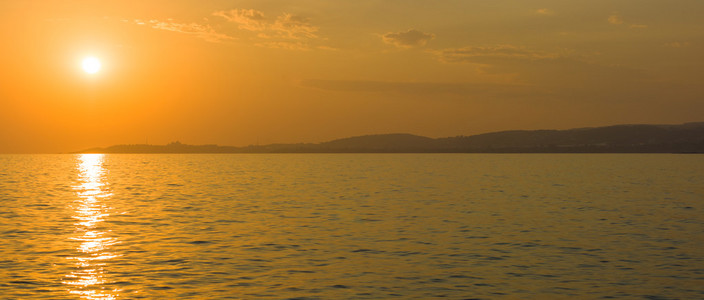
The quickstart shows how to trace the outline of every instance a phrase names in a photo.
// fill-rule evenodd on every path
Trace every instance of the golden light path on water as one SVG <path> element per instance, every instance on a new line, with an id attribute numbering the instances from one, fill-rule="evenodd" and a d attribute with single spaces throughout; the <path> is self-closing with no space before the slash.
<path id="1" fill-rule="evenodd" d="M 107 188 L 106 171 L 103 166 L 105 156 L 101 154 L 83 154 L 78 157 L 77 169 L 79 177 L 79 184 L 74 187 L 78 199 L 73 203 L 74 233 L 71 240 L 79 243 L 77 249 L 77 255 L 67 258 L 75 262 L 75 270 L 66 275 L 62 283 L 68 286 L 69 293 L 78 295 L 83 299 L 116 299 L 119 295 L 119 290 L 108 290 L 104 285 L 110 282 L 106 275 L 108 262 L 120 255 L 111 251 L 111 246 L 119 242 L 116 238 L 109 236 L 110 230 L 105 226 L 104 221 L 109 215 L 109 207 L 106 203 L 112 195 Z"/>

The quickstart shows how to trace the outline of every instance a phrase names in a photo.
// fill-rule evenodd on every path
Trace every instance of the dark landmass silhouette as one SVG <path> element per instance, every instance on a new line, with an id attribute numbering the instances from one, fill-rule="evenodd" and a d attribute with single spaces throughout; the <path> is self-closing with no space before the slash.
<path id="1" fill-rule="evenodd" d="M 176 142 L 165 145 L 150 145 L 146 144 L 124 145 L 87 149 L 75 153 L 704 153 L 704 122 L 675 125 L 621 125 L 563 130 L 519 130 L 495 132 L 469 136 L 461 136 L 442 138 L 431 138 L 408 134 L 382 134 L 351 137 L 320 143 L 253 145 L 241 147 L 210 145 L 189 145 Z"/>

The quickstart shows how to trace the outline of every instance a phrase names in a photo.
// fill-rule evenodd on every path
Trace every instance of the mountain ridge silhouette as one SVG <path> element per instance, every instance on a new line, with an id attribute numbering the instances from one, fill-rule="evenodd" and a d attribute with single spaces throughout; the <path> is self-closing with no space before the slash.
<path id="1" fill-rule="evenodd" d="M 557 130 L 513 130 L 492 132 L 468 136 L 433 138 L 405 133 L 375 134 L 349 137 L 318 143 L 253 145 L 241 147 L 212 145 L 189 145 L 175 142 L 165 145 L 150 145 L 146 144 L 118 145 L 102 148 L 85 149 L 74 153 L 704 153 L 704 121 L 672 125 L 630 124 Z"/>

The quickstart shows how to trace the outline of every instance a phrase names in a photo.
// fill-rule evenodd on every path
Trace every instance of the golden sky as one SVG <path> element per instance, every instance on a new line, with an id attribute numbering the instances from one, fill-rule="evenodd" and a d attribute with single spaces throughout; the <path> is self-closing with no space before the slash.
<path id="1" fill-rule="evenodd" d="M 252 144 L 317 142 L 357 135 L 384 133 L 411 133 L 435 138 L 513 129 L 560 129 L 628 123 L 678 123 L 704 120 L 704 1 L 599 0 L 581 1 L 378 0 L 336 1 L 331 0 L 127 1 L 46 1 L 4 0 L 0 4 L 0 153 L 45 152 L 69 152 L 91 147 L 139 143 L 164 144 L 176 140 L 190 144 L 213 144 L 242 146 Z M 103 67 L 95 74 L 84 73 L 80 62 L 91 55 L 99 59 Z"/>

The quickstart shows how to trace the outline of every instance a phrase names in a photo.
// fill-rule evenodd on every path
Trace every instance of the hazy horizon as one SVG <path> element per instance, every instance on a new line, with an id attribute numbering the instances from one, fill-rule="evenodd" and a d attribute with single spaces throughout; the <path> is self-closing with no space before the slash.
<path id="1" fill-rule="evenodd" d="M 6 29 L 0 35 L 4 42 L 0 78 L 0 153 L 52 153 L 119 144 L 180 142 L 237 146 L 279 143 L 314 143 L 367 134 L 406 133 L 435 138 L 510 130 L 563 129 L 629 124 L 674 124 L 701 121 L 704 69 L 704 1 L 606 1 L 572 2 L 549 0 L 536 2 L 514 1 L 319 1 L 179 1 L 121 2 L 69 1 L 33 2 L 8 0 L 0 2 L 0 24 Z M 87 58 L 94 57 L 93 66 L 85 66 Z"/>

